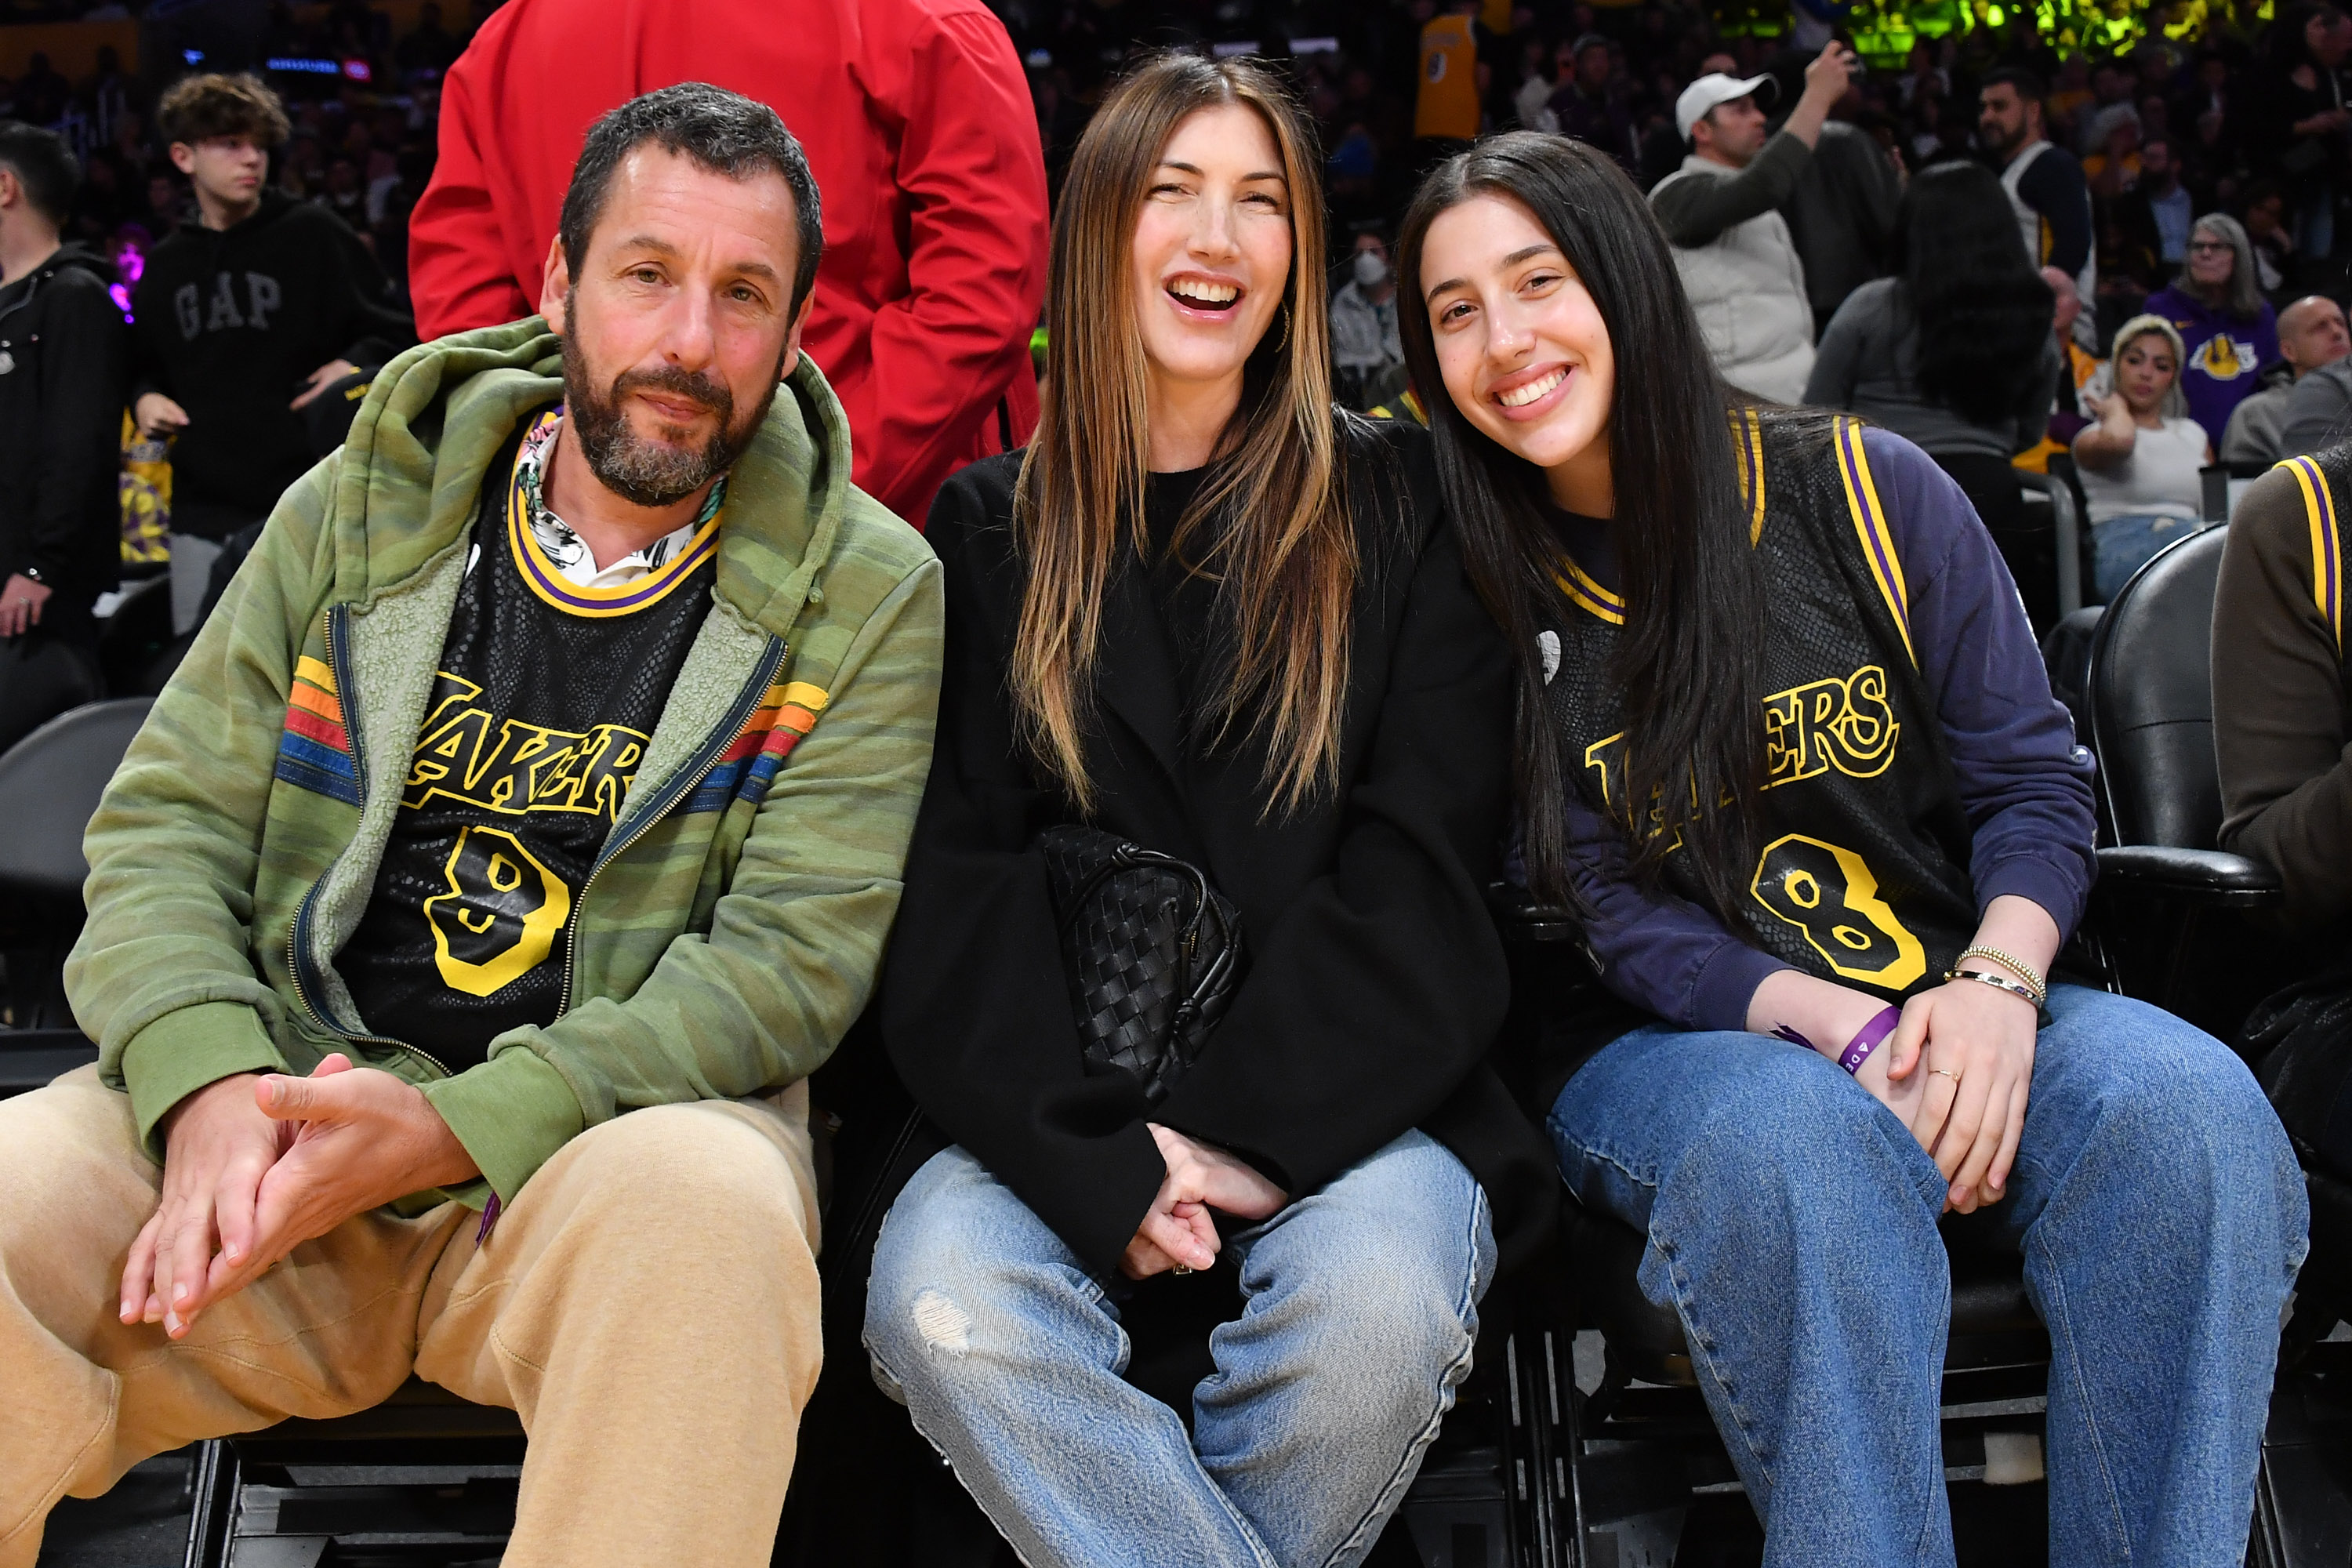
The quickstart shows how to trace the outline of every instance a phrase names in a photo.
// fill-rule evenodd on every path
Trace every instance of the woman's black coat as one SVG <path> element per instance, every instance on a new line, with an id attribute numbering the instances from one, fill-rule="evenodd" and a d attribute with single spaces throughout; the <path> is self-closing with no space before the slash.
<path id="1" fill-rule="evenodd" d="M 1389 425 L 1349 437 L 1349 477 L 1361 557 L 1338 790 L 1291 815 L 1267 811 L 1262 744 L 1188 745 L 1178 668 L 1148 571 L 1129 556 L 1108 586 L 1087 752 L 1099 826 L 1200 865 L 1239 909 L 1251 969 L 1202 1057 L 1157 1109 L 1128 1078 L 1084 1071 L 1036 833 L 1076 815 L 1017 742 L 1006 679 L 1024 580 L 1008 526 L 1019 453 L 967 467 L 940 492 L 927 531 L 944 566 L 948 605 L 946 659 L 935 755 L 907 868 L 903 900 L 882 981 L 881 1019 L 892 1063 L 930 1119 L 999 1176 L 1097 1272 L 1115 1267 L 1166 1173 L 1147 1119 L 1243 1155 L 1297 1198 L 1417 1126 L 1453 1150 L 1486 1187 L 1507 1258 L 1548 1226 L 1558 1183 L 1548 1152 L 1485 1061 L 1506 1014 L 1509 978 L 1481 891 L 1496 875 L 1507 801 L 1512 686 L 1506 647 L 1467 582 L 1438 499 L 1424 432 Z"/>

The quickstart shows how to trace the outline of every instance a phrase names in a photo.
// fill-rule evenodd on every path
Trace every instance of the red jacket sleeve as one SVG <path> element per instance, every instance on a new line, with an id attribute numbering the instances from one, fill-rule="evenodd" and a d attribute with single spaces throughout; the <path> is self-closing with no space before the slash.
<path id="1" fill-rule="evenodd" d="M 903 117 L 896 178 L 908 204 L 908 294 L 882 307 L 873 321 L 871 344 L 876 416 L 856 434 L 858 451 L 888 455 L 868 489 L 903 518 L 924 519 L 940 483 L 975 451 L 995 447 L 981 439 L 1016 374 L 1027 371 L 1026 344 L 1043 305 L 1049 237 L 1045 178 L 1034 108 L 1020 62 L 1000 21 L 977 9 L 939 15 L 918 36 L 902 77 L 903 101 L 890 106 Z M 1025 441 L 1033 417 L 1018 417 L 1012 443 Z M 1016 401 L 1015 414 L 1026 416 L 1034 396 Z"/>
<path id="2" fill-rule="evenodd" d="M 535 307 L 516 281 L 482 158 L 480 133 L 490 109 L 476 94 L 493 95 L 500 49 L 481 47 L 496 41 L 479 37 L 445 78 L 439 117 L 437 163 L 410 220 L 410 288 L 419 341 L 513 321 L 530 314 Z M 494 16 L 483 31 L 499 26 Z"/>

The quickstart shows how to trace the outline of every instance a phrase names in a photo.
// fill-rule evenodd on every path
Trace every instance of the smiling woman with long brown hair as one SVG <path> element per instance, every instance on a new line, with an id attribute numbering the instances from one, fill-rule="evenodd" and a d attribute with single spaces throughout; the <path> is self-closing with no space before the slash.
<path id="1" fill-rule="evenodd" d="M 1257 67 L 1171 55 L 1143 65 L 1108 97 L 1075 152 L 1057 223 L 1048 307 L 1051 392 L 1034 445 L 952 478 L 929 521 L 948 584 L 950 632 L 937 747 L 881 1001 L 891 1058 L 946 1143 L 898 1197 L 877 1242 L 864 1336 L 878 1373 L 1030 1564 L 1355 1564 L 1371 1549 L 1466 1368 L 1499 1237 L 1537 1228 L 1553 1185 L 1539 1142 L 1484 1064 L 1508 989 L 1486 907 L 1507 799 L 1509 662 L 1443 526 L 1423 432 L 1360 421 L 1331 406 L 1317 161 L 1297 111 Z M 1222 899 L 1239 930 L 1237 979 L 1169 1056 L 1104 1059 L 1072 1010 L 1088 953 L 1159 918 L 1156 895 L 1097 922 L 1062 869 L 1074 842 L 1135 845 Z M 1216 1373 L 1191 1391 L 1192 1422 L 1128 1383 L 1122 1311 L 1177 1293 L 1210 1310 Z M 1128 1024 L 1151 999 L 1122 994 L 1105 1007 Z M 1192 933 L 1156 960 L 1185 970 Z"/>

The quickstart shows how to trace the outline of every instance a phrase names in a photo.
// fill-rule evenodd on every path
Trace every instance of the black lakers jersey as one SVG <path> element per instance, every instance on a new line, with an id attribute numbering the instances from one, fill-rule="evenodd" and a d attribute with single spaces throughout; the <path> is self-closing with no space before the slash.
<path id="1" fill-rule="evenodd" d="M 514 1026 L 551 1023 L 561 1006 L 572 915 L 712 598 L 719 518 L 705 518 L 691 541 L 647 574 L 620 587 L 583 588 L 563 577 L 531 528 L 532 499 L 519 458 L 525 436 L 545 430 L 557 415 L 550 409 L 524 420 L 505 460 L 493 464 L 472 533 L 475 550 L 456 603 L 395 821 L 362 922 L 336 961 L 367 1031 L 420 1047 L 455 1072 L 484 1060 L 490 1040 Z"/>
<path id="2" fill-rule="evenodd" d="M 1738 877 L 1752 936 L 1764 950 L 1810 973 L 1895 999 L 1940 981 L 1973 937 L 1978 916 L 1968 870 L 1971 840 L 1935 710 L 1912 655 L 1903 574 L 1873 483 L 1858 423 L 1840 417 L 1824 438 L 1748 413 L 1735 424 L 1755 548 L 1764 573 L 1770 640 L 1766 655 L 1766 775 L 1756 803 L 1759 858 Z M 1610 688 L 1608 669 L 1626 615 L 1622 600 L 1570 562 L 1564 565 L 1555 632 L 1561 657 L 1545 689 L 1565 772 L 1591 805 L 1629 826 L 1636 819 L 1623 791 L 1622 692 Z M 1664 879 L 1673 892 L 1703 902 L 1679 848 L 1664 861 Z"/>

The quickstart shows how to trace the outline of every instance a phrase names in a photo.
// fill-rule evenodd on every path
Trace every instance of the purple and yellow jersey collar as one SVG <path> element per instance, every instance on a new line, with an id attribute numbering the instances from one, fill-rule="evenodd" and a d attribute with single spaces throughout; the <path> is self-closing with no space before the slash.
<path id="1" fill-rule="evenodd" d="M 536 596 L 567 613 L 594 618 L 624 616 L 658 602 L 671 594 L 717 552 L 726 485 L 725 476 L 713 485 L 691 539 L 676 554 L 639 579 L 611 587 L 586 587 L 569 581 L 549 556 L 530 523 L 540 507 L 537 459 L 563 416 L 560 405 L 536 416 L 516 457 L 506 508 L 509 544 L 519 572 Z"/>

